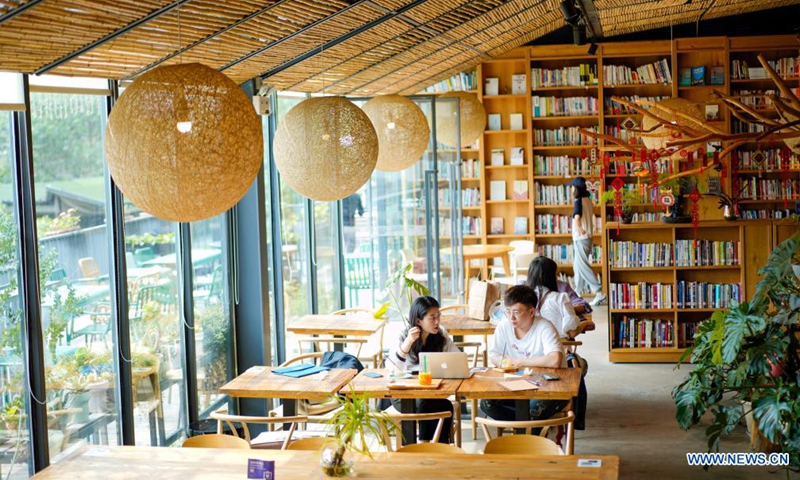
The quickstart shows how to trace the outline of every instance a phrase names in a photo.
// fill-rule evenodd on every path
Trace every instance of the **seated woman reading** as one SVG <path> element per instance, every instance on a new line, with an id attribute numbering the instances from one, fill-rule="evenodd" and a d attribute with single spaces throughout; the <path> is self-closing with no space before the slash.
<path id="1" fill-rule="evenodd" d="M 460 351 L 440 323 L 439 303 L 432 297 L 426 296 L 416 298 L 411 306 L 406 324 L 390 355 L 392 362 L 408 371 L 419 370 L 419 352 L 456 352 Z M 416 399 L 416 411 L 420 413 L 449 412 L 453 411 L 452 403 L 446 399 Z M 419 440 L 424 442 L 432 440 L 439 420 L 419 421 Z M 452 426 L 452 417 L 445 420 L 438 443 L 450 443 L 450 434 Z M 392 404 L 400 411 L 400 399 L 392 399 Z"/>
<path id="2" fill-rule="evenodd" d="M 538 300 L 537 310 L 538 314 L 551 321 L 556 328 L 561 338 L 573 338 L 584 331 L 594 329 L 594 324 L 589 320 L 581 320 L 576 314 L 575 309 L 568 293 L 560 293 L 557 278 L 557 265 L 552 259 L 542 256 L 533 259 L 529 267 L 526 284 L 536 292 Z"/>
<path id="3" fill-rule="evenodd" d="M 507 318 L 498 325 L 493 336 L 494 342 L 489 352 L 491 363 L 502 366 L 504 358 L 512 366 L 521 368 L 532 367 L 544 367 L 557 368 L 561 367 L 564 356 L 558 333 L 552 323 L 536 314 L 537 296 L 533 289 L 525 285 L 511 287 L 507 292 L 504 301 Z M 515 400 L 481 400 L 480 408 L 490 417 L 497 420 L 510 421 L 516 419 Z M 558 400 L 529 400 L 530 418 L 534 420 L 549 418 L 563 409 L 569 402 Z"/>

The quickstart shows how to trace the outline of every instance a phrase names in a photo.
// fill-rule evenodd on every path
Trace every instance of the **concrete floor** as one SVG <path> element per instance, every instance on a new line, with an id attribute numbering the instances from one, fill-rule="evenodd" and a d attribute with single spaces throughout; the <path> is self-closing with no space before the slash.
<path id="1" fill-rule="evenodd" d="M 704 432 L 707 423 L 694 427 L 688 432 L 680 429 L 675 420 L 675 407 L 670 395 L 672 388 L 680 382 L 691 366 L 685 365 L 679 370 L 674 370 L 675 364 L 613 364 L 608 362 L 607 307 L 596 307 L 594 317 L 598 329 L 581 336 L 584 344 L 579 351 L 589 362 L 589 371 L 586 379 L 589 398 L 586 430 L 576 432 L 575 455 L 592 454 L 613 454 L 621 457 L 620 479 L 746 479 L 750 480 L 787 478 L 786 473 L 773 467 L 712 467 L 707 473 L 700 467 L 688 467 L 686 457 L 686 452 L 705 452 L 707 448 Z M 744 427 L 739 427 L 732 436 L 722 439 L 722 449 L 727 452 L 750 452 L 748 436 Z M 464 448 L 469 451 L 481 450 L 484 443 L 481 435 L 477 442 L 465 441 Z M 464 439 L 471 439 L 471 431 L 464 430 Z M 800 474 L 793 474 L 788 478 L 800 478 Z"/>

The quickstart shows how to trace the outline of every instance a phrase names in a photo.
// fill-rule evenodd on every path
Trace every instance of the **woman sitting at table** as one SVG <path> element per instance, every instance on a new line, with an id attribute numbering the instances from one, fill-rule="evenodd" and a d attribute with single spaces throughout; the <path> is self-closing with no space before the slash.
<path id="1" fill-rule="evenodd" d="M 507 318 L 496 327 L 489 355 L 492 363 L 499 366 L 504 364 L 522 369 L 529 367 L 542 367 L 557 368 L 561 367 L 564 355 L 557 331 L 553 324 L 537 314 L 536 309 L 538 299 L 534 290 L 526 285 L 510 287 L 504 298 Z M 481 400 L 480 408 L 491 418 L 504 421 L 516 420 L 515 400 Z M 563 409 L 569 402 L 558 400 L 529 400 L 530 419 L 535 420 L 549 418 Z"/>
<path id="2" fill-rule="evenodd" d="M 423 296 L 415 299 L 411 306 L 406 324 L 390 356 L 393 363 L 407 371 L 419 370 L 419 352 L 456 352 L 460 351 L 440 323 L 439 303 L 435 298 L 428 296 Z M 417 413 L 452 412 L 454 407 L 448 399 L 416 399 L 416 409 Z M 430 442 L 434 435 L 438 420 L 419 422 L 419 441 Z M 452 426 L 452 417 L 444 420 L 443 428 L 438 443 L 450 443 L 450 434 Z M 392 404 L 400 411 L 400 399 L 392 399 Z"/>
<path id="3" fill-rule="evenodd" d="M 537 313 L 553 323 L 561 338 L 574 338 L 585 331 L 594 329 L 594 323 L 589 320 L 581 320 L 577 315 L 569 295 L 560 291 L 557 279 L 557 265 L 551 258 L 540 256 L 532 260 L 528 270 L 526 285 L 534 289 L 538 298 Z"/>

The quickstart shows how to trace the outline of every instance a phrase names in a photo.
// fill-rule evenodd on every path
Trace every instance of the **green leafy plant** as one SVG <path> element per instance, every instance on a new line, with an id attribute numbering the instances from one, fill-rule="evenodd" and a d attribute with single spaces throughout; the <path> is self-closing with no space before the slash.
<path id="1" fill-rule="evenodd" d="M 78 227 L 80 222 L 80 218 L 75 208 L 71 208 L 63 212 L 59 213 L 56 217 L 52 218 L 45 216 L 37 217 L 37 231 L 39 236 L 43 237 L 55 234 Z"/>
<path id="2" fill-rule="evenodd" d="M 409 276 L 412 270 L 413 264 L 407 263 L 392 274 L 386 281 L 384 296 L 390 299 L 384 302 L 374 314 L 374 318 L 383 318 L 392 310 L 402 318 L 406 317 L 404 312 L 413 301 L 413 292 L 421 296 L 429 295 L 430 291 L 427 287 Z"/>
<path id="3" fill-rule="evenodd" d="M 672 393 L 677 408 L 676 419 L 681 428 L 686 429 L 698 424 L 707 412 L 713 412 L 713 418 L 706 431 L 709 451 L 719 451 L 720 437 L 731 434 L 743 416 L 750 413 L 741 409 L 742 402 L 751 402 L 753 415 L 759 432 L 769 443 L 765 449 L 789 453 L 791 468 L 800 467 L 800 359 L 800 325 L 797 318 L 800 313 L 800 283 L 792 271 L 792 262 L 800 253 L 800 231 L 777 246 L 758 273 L 763 275 L 752 298 L 725 311 L 719 310 L 708 320 L 699 325 L 694 338 L 694 346 L 686 351 L 680 361 L 690 358 L 695 367 Z"/>
<path id="4" fill-rule="evenodd" d="M 365 395 L 353 394 L 348 397 L 335 397 L 342 406 L 334 415 L 328 423 L 333 426 L 336 440 L 335 450 L 329 459 L 324 452 L 321 464 L 323 472 L 326 476 L 340 477 L 349 475 L 353 467 L 351 462 L 347 462 L 345 455 L 348 451 L 372 457 L 366 438 L 372 435 L 379 446 L 385 446 L 387 437 L 396 429 L 395 424 L 385 412 L 371 410 L 369 406 L 369 398 Z"/>
<path id="5" fill-rule="evenodd" d="M 124 241 L 133 248 L 156 245 L 169 244 L 173 244 L 175 241 L 174 233 L 155 234 L 148 233 L 141 235 L 128 235 Z"/>
<path id="6" fill-rule="evenodd" d="M 623 215 L 628 215 L 632 214 L 634 204 L 643 202 L 643 198 L 636 189 L 621 189 L 622 197 L 622 209 Z M 613 188 L 603 192 L 600 200 L 609 206 L 613 206 L 615 190 Z"/>

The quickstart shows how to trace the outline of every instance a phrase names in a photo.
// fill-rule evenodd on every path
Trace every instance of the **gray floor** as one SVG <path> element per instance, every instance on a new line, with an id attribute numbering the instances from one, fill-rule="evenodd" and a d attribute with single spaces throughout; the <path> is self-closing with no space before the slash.
<path id="1" fill-rule="evenodd" d="M 586 378 L 589 395 L 589 405 L 585 431 L 576 432 L 575 454 L 613 454 L 621 457 L 620 479 L 769 479 L 773 480 L 787 478 L 785 472 L 769 473 L 776 468 L 754 467 L 712 467 L 707 473 L 700 467 L 688 467 L 686 459 L 686 452 L 706 452 L 705 425 L 694 427 L 689 432 L 679 429 L 674 418 L 675 407 L 670 395 L 671 389 L 681 381 L 689 367 L 685 365 L 677 372 L 672 364 L 613 364 L 608 362 L 606 307 L 597 307 L 594 318 L 599 328 L 595 331 L 581 336 L 584 343 L 580 351 L 589 361 L 589 372 Z M 723 439 L 723 450 L 730 452 L 751 452 L 745 428 L 741 427 L 730 437 Z M 464 430 L 464 449 L 472 452 L 481 450 L 484 444 L 482 435 L 477 442 L 471 442 L 471 431 Z M 797 473 L 789 478 L 800 478 Z"/>

